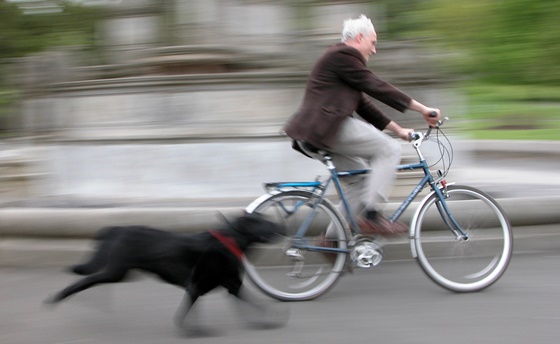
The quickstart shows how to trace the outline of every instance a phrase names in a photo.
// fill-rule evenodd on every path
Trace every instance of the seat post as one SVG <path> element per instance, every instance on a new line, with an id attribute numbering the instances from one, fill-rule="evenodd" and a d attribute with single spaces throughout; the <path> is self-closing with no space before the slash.
<path id="1" fill-rule="evenodd" d="M 324 163 L 330 171 L 334 171 L 336 168 L 333 163 L 331 155 L 324 151 L 319 151 L 320 154 L 323 155 L 323 156 Z"/>

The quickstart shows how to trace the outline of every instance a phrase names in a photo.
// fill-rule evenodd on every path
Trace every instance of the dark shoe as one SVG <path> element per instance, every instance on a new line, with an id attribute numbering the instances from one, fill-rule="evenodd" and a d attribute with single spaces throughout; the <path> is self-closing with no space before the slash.
<path id="1" fill-rule="evenodd" d="M 361 233 L 367 235 L 379 235 L 387 237 L 388 236 L 393 236 L 409 232 L 408 231 L 408 227 L 404 224 L 399 222 L 391 222 L 387 219 L 379 215 L 376 220 L 369 220 L 365 218 L 359 218 L 358 223 Z"/>
<path id="2" fill-rule="evenodd" d="M 333 248 L 337 247 L 336 242 L 331 240 L 331 241 L 327 240 L 324 234 L 322 234 L 319 236 L 314 240 L 313 245 L 321 247 Z M 337 257 L 337 253 L 332 253 L 324 251 L 320 251 L 320 252 L 324 257 L 327 260 L 331 263 L 335 262 Z"/>

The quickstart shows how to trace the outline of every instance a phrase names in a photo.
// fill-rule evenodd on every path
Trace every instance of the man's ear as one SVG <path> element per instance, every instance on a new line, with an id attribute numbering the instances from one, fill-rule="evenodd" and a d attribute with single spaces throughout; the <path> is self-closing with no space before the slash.
<path id="1" fill-rule="evenodd" d="M 362 33 L 358 33 L 358 35 L 356 37 L 356 41 L 357 43 L 361 43 L 364 38 L 364 35 Z"/>

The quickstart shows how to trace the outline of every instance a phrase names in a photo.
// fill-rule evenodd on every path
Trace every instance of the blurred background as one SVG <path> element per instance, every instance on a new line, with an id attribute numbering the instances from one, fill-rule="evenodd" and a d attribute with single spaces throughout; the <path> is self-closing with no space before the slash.
<path id="1" fill-rule="evenodd" d="M 0 343 L 54 343 L 101 342 L 138 343 L 173 342 L 171 318 L 182 296 L 180 290 L 157 283 L 132 283 L 80 297 L 52 313 L 38 310 L 47 293 L 59 289 L 74 278 L 57 269 L 77 262 L 92 248 L 90 239 L 98 228 L 109 225 L 142 224 L 170 230 L 201 231 L 221 223 L 216 210 L 238 211 L 264 192 L 262 182 L 311 179 L 326 172 L 322 164 L 295 153 L 280 128 L 299 106 L 310 67 L 327 46 L 339 41 L 343 20 L 364 14 L 372 18 L 379 36 L 378 53 L 368 61 L 373 71 L 425 104 L 440 108 L 451 120 L 444 127 L 456 151 L 451 180 L 479 187 L 500 199 L 515 230 L 515 257 L 504 279 L 485 293 L 449 296 L 422 276 L 422 272 L 410 263 L 409 248 L 391 251 L 400 258 L 371 270 L 357 271 L 317 302 L 291 304 L 290 327 L 258 332 L 238 328 L 238 320 L 224 304 L 226 295 L 205 298 L 203 323 L 225 330 L 222 338 L 189 338 L 190 343 L 333 343 L 353 339 L 391 343 L 499 343 L 556 342 L 559 336 L 558 299 L 558 261 L 558 215 L 560 131 L 560 0 L 69 0 L 0 0 L 0 297 Z M 425 126 L 415 113 L 402 114 L 383 107 L 400 124 L 422 130 Z M 407 195 L 419 175 L 399 175 L 395 196 Z M 409 161 L 413 154 L 406 150 L 402 160 Z M 461 320 L 461 336 L 457 336 L 457 318 Z M 113 314 L 102 310 L 115 303 Z"/>
<path id="2" fill-rule="evenodd" d="M 45 198 L 67 202 L 127 202 L 142 200 L 252 198 L 261 193 L 261 181 L 306 178 L 323 167 L 292 152 L 280 128 L 299 105 L 310 67 L 325 47 L 338 41 L 343 20 L 363 13 L 372 18 L 379 35 L 378 53 L 369 63 L 373 71 L 426 104 L 437 107 L 453 119 L 446 127 L 465 139 L 560 140 L 560 46 L 556 42 L 560 29 L 556 22 L 560 12 L 560 1 L 511 0 L 507 1 L 399 0 L 381 1 L 286 0 L 282 1 L 252 0 L 4 0 L 0 2 L 0 165 L 0 197 L 3 202 Z M 424 127 L 415 115 L 401 114 L 385 108 L 403 126 Z"/>

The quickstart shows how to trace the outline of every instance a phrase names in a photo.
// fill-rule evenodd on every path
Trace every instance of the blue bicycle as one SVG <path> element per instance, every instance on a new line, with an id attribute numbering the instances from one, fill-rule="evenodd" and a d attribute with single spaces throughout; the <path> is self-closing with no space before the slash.
<path id="1" fill-rule="evenodd" d="M 355 218 L 351 215 L 341 183 L 342 178 L 365 175 L 369 170 L 337 171 L 328 152 L 319 151 L 330 174 L 326 179 L 307 182 L 281 182 L 264 184 L 268 192 L 250 204 L 246 211 L 266 214 L 284 227 L 288 233 L 280 242 L 256 247 L 244 260 L 247 275 L 258 288 L 273 298 L 286 301 L 310 300 L 322 295 L 334 285 L 342 274 L 357 267 L 364 268 L 377 266 L 383 258 L 382 239 L 361 235 Z M 441 286 L 456 292 L 470 292 L 482 290 L 497 281 L 505 271 L 512 255 L 513 237 L 511 227 L 503 210 L 491 196 L 472 187 L 449 184 L 444 179 L 451 165 L 453 152 L 450 142 L 442 131 L 440 122 L 437 127 L 429 128 L 425 133 L 415 132 L 411 135 L 411 142 L 420 162 L 397 166 L 398 170 L 421 170 L 424 176 L 389 219 L 395 222 L 425 187 L 431 190 L 419 203 L 410 223 L 409 240 L 412 254 L 428 277 Z M 420 148 L 428 140 L 436 143 L 444 169 L 432 174 Z M 335 186 L 340 204 L 337 208 L 327 197 L 327 191 L 331 185 Z"/>

